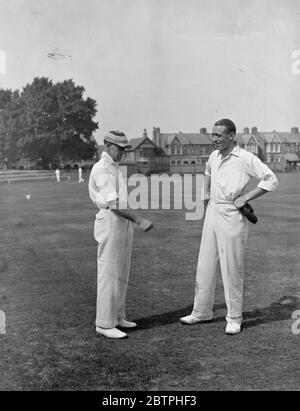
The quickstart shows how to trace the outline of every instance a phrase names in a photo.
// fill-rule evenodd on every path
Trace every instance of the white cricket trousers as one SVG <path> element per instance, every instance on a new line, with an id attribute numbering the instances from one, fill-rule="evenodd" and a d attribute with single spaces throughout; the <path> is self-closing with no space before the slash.
<path id="1" fill-rule="evenodd" d="M 239 323 L 243 322 L 242 321 L 243 289 L 244 281 L 244 251 L 246 246 L 249 226 L 248 220 L 244 217 L 240 213 L 233 204 L 217 204 L 210 201 L 207 209 L 203 229 L 198 261 L 195 292 L 194 305 L 192 315 L 198 319 L 206 320 L 213 318 L 213 307 L 215 295 L 217 262 L 220 262 L 221 271 L 227 308 L 227 313 L 226 320 Z"/>
<path id="2" fill-rule="evenodd" d="M 125 301 L 130 269 L 132 249 L 133 228 L 131 222 L 114 214 L 110 209 L 101 209 L 96 218 L 94 228 L 94 237 L 98 243 L 97 266 L 97 292 L 96 315 L 96 327 L 107 328 L 112 328 L 116 326 L 120 319 L 125 319 Z"/>

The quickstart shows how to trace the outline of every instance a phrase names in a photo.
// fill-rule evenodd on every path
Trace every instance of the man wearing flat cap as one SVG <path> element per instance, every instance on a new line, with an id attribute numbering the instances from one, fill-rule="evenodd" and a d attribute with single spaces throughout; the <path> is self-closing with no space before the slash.
<path id="1" fill-rule="evenodd" d="M 98 274 L 97 287 L 96 332 L 109 338 L 124 338 L 128 335 L 117 328 L 132 328 L 138 325 L 126 319 L 125 308 L 125 301 L 131 261 L 133 230 L 132 223 L 136 223 L 144 231 L 150 230 L 153 226 L 150 221 L 137 216 L 127 209 L 127 189 L 119 167 L 119 163 L 126 148 L 131 148 L 124 133 L 119 131 L 111 131 L 104 136 L 105 147 L 100 159 L 92 168 L 89 181 L 89 195 L 93 203 L 98 207 L 99 211 L 96 216 L 94 228 L 94 236 L 98 244 L 97 267 Z"/>

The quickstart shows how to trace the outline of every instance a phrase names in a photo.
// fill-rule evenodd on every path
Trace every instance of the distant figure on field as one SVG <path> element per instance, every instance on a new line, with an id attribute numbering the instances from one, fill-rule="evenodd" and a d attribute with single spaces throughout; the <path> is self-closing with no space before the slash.
<path id="1" fill-rule="evenodd" d="M 82 177 L 82 169 L 80 166 L 78 169 L 78 176 L 79 180 L 78 181 L 79 183 L 84 182 L 84 179 Z"/>
<path id="2" fill-rule="evenodd" d="M 60 171 L 58 167 L 55 171 L 56 178 L 57 182 L 60 182 Z"/>

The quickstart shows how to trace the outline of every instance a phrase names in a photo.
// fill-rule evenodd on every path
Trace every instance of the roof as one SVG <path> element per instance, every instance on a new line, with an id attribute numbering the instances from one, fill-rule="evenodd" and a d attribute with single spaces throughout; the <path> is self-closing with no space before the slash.
<path id="1" fill-rule="evenodd" d="M 285 142 L 291 143 L 295 142 L 296 143 L 300 143 L 300 133 L 297 133 L 281 132 L 276 133 L 280 136 L 281 140 L 283 140 Z"/>
<path id="2" fill-rule="evenodd" d="M 262 132 L 258 133 L 263 139 L 265 143 L 270 143 L 275 141 L 279 142 L 283 141 L 282 140 L 279 135 L 276 131 L 272 131 L 274 132 Z"/>
<path id="3" fill-rule="evenodd" d="M 146 140 L 150 142 L 155 148 L 155 143 L 147 137 L 139 137 L 141 138 L 136 138 L 129 140 L 129 144 L 131 145 L 131 148 L 126 151 L 133 151 L 137 148 Z"/>
<path id="4" fill-rule="evenodd" d="M 162 133 L 164 134 L 160 134 L 160 136 L 161 146 L 164 147 L 166 145 L 170 144 L 174 138 L 177 134 L 178 133 Z"/>
<path id="5" fill-rule="evenodd" d="M 260 136 L 263 139 L 265 143 L 270 143 L 276 141 L 276 140 L 283 143 L 300 143 L 300 133 L 280 132 L 274 131 L 272 132 L 261 132 L 256 135 Z"/>
<path id="6" fill-rule="evenodd" d="M 262 149 L 266 143 L 278 142 L 285 143 L 300 143 L 300 133 L 286 132 L 278 132 L 274 130 L 271 132 L 258 132 L 252 133 L 250 132 L 246 134 L 244 133 L 236 133 L 236 141 L 240 144 L 245 145 L 249 144 L 252 137 Z M 210 133 L 205 134 L 197 133 L 183 133 L 179 131 L 178 133 L 160 133 L 160 145 L 163 149 L 167 145 L 171 144 L 175 137 L 177 137 L 181 144 L 212 144 L 212 137 Z"/>
<path id="7" fill-rule="evenodd" d="M 187 144 L 195 145 L 199 144 L 203 145 L 205 144 L 209 145 L 213 144 L 211 140 L 210 139 L 210 135 L 208 134 L 194 133 L 184 133 L 181 132 L 177 133 L 161 134 L 161 143 L 162 147 L 163 147 L 168 144 L 170 145 L 176 137 L 182 145 L 189 145 Z"/>
<path id="8" fill-rule="evenodd" d="M 258 134 L 249 134 L 237 133 L 236 136 L 236 141 L 240 144 L 246 145 L 249 144 L 250 140 L 253 139 L 259 146 L 263 147 L 264 145 L 264 140 L 262 136 Z"/>
<path id="9" fill-rule="evenodd" d="M 207 134 L 193 133 L 180 133 L 181 136 L 183 141 L 183 144 L 190 144 L 194 145 L 199 144 L 203 145 L 206 144 L 211 145 L 212 143 Z"/>

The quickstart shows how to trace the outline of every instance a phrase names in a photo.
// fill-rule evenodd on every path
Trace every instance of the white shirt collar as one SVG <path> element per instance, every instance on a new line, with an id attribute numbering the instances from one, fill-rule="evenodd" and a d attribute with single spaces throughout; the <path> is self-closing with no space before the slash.
<path id="1" fill-rule="evenodd" d="M 240 148 L 238 144 L 235 144 L 234 148 L 232 150 L 225 158 L 226 158 L 231 155 L 233 155 L 237 157 L 239 157 L 240 153 Z M 221 155 L 221 151 L 219 149 L 218 156 Z"/>
<path id="2" fill-rule="evenodd" d="M 114 161 L 112 157 L 105 151 L 103 151 L 101 155 L 101 159 L 103 159 L 107 162 L 108 162 L 109 165 L 117 167 L 119 166 L 119 163 Z"/>

